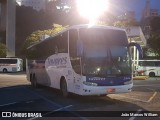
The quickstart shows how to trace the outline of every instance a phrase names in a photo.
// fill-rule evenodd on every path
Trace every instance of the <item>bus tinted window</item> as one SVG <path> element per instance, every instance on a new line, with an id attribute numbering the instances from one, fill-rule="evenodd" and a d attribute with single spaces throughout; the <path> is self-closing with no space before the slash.
<path id="1" fill-rule="evenodd" d="M 160 61 L 139 61 L 139 65 L 142 66 L 160 66 Z"/>
<path id="2" fill-rule="evenodd" d="M 78 34 L 77 30 L 73 29 L 75 30 L 70 30 L 69 33 L 69 50 L 71 62 L 73 68 L 76 73 L 80 74 L 81 72 L 80 59 L 77 55 L 77 46 Z"/>
<path id="3" fill-rule="evenodd" d="M 77 55 L 77 46 L 78 34 L 77 30 L 73 29 L 75 30 L 70 30 L 69 33 L 69 49 L 70 57 L 76 57 Z"/>
<path id="4" fill-rule="evenodd" d="M 67 53 L 68 51 L 68 46 L 67 48 L 68 44 L 68 31 L 64 32 L 63 34 L 59 35 L 58 39 L 57 37 L 58 40 L 57 41 L 58 53 Z"/>
<path id="5" fill-rule="evenodd" d="M 156 61 L 155 64 L 155 66 L 160 66 L 160 61 Z"/>
<path id="6" fill-rule="evenodd" d="M 0 59 L 0 63 L 7 64 L 16 64 L 17 63 L 17 59 Z"/>

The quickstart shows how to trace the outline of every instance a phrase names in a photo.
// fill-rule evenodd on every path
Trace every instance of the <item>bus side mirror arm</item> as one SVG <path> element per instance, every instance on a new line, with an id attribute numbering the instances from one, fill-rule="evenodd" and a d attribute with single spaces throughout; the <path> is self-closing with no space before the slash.
<path id="1" fill-rule="evenodd" d="M 134 42 L 130 42 L 132 43 L 129 43 L 128 47 L 134 46 L 138 49 L 139 53 L 139 58 L 143 58 L 143 52 L 142 47 L 138 44 Z"/>

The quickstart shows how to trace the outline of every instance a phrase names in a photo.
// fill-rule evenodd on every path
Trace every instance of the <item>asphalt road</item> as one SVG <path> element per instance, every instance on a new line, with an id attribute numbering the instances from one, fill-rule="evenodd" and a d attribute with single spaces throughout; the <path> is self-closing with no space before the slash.
<path id="1" fill-rule="evenodd" d="M 41 118 L 31 118 L 33 117 L 27 118 L 22 118 L 25 119 L 43 119 L 47 117 L 47 119 L 74 119 L 78 120 L 99 119 L 115 119 L 119 120 L 123 119 L 130 120 L 149 120 L 153 119 L 156 120 L 160 119 L 160 82 L 160 78 L 149 78 L 149 80 L 135 80 L 133 90 L 131 93 L 121 94 L 114 94 L 103 97 L 93 96 L 85 97 L 74 95 L 72 95 L 68 98 L 63 98 L 58 90 L 53 89 L 45 87 L 43 87 L 36 89 L 32 88 L 29 83 L 26 79 L 25 73 L 12 73 L 6 74 L 0 73 L 0 112 L 6 112 L 25 113 L 31 113 L 35 112 L 36 113 L 40 113 L 39 115 L 44 116 Z M 137 117 L 146 113 L 150 113 L 150 117 Z M 134 113 L 135 116 L 127 115 Z M 153 115 L 159 115 L 158 117 L 153 117 Z M 124 117 L 119 117 L 122 113 Z M 13 114 L 14 117 L 19 114 Z M 5 117 L 0 119 L 6 119 Z M 18 119 L 21 119 L 19 116 Z"/>

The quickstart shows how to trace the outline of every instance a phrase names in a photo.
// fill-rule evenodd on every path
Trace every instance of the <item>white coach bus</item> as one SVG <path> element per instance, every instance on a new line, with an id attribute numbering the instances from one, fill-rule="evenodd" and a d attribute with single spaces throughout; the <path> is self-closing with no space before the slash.
<path id="1" fill-rule="evenodd" d="M 136 71 L 138 75 L 143 75 L 152 77 L 159 76 L 160 76 L 160 60 L 139 60 L 139 62 L 138 60 L 139 64 L 136 68 Z"/>
<path id="2" fill-rule="evenodd" d="M 65 29 L 52 37 L 48 38 L 47 39 L 29 47 L 28 52 L 26 65 L 27 71 L 27 78 L 35 88 L 39 84 L 47 86 L 58 89 L 62 91 L 63 96 L 68 96 L 68 93 L 74 93 L 80 95 L 102 95 L 118 93 L 123 93 L 130 92 L 133 86 L 132 79 L 132 68 L 130 55 L 129 50 L 129 46 L 136 46 L 140 53 L 142 53 L 141 47 L 135 43 L 128 43 L 128 39 L 124 30 L 118 28 L 106 26 L 96 26 L 88 27 L 88 25 L 77 25 Z"/>
<path id="3" fill-rule="evenodd" d="M 19 58 L 0 58 L 0 72 L 5 72 L 3 73 L 12 72 L 16 72 L 23 71 L 23 60 Z"/>

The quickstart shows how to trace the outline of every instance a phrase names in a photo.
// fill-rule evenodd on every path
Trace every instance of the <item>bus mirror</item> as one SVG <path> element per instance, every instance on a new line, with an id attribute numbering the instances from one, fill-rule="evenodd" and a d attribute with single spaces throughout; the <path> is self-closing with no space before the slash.
<path id="1" fill-rule="evenodd" d="M 138 49 L 139 53 L 139 58 L 143 58 L 143 52 L 142 47 L 138 44 L 134 42 L 130 42 L 132 43 L 129 43 L 129 47 L 134 46 Z"/>

